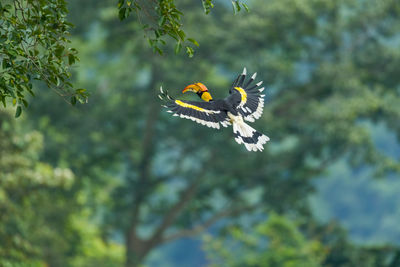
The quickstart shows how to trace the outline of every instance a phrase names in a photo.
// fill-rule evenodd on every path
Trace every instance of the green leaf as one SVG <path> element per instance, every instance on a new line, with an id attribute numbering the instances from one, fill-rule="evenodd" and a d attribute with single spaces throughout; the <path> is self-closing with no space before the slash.
<path id="1" fill-rule="evenodd" d="M 119 0 L 118 3 L 118 8 L 122 7 L 124 5 L 125 1 L 126 0 Z"/>
<path id="2" fill-rule="evenodd" d="M 186 52 L 190 58 L 194 56 L 194 52 L 193 48 L 192 48 L 188 46 L 186 48 Z"/>
<path id="3" fill-rule="evenodd" d="M 3 69 L 7 69 L 8 65 L 8 60 L 7 62 L 6 58 L 3 58 L 2 63 L 2 67 Z"/>
<path id="4" fill-rule="evenodd" d="M 76 89 L 75 91 L 76 93 L 81 95 L 85 93 L 86 91 L 86 89 L 79 88 L 81 89 Z"/>
<path id="5" fill-rule="evenodd" d="M 124 20 L 126 17 L 126 10 L 128 10 L 124 7 L 125 8 L 121 8 L 119 11 L 119 15 L 118 13 L 119 16 L 119 19 L 122 20 Z"/>
<path id="6" fill-rule="evenodd" d="M 241 10 L 241 7 L 238 1 L 239 0 L 231 0 L 231 1 L 233 8 L 234 14 L 235 14 Z"/>
<path id="7" fill-rule="evenodd" d="M 5 96 L 1 96 L 1 100 L 3 104 L 3 105 L 6 109 L 6 105 Z"/>
<path id="8" fill-rule="evenodd" d="M 209 14 L 211 10 L 212 7 L 213 9 L 214 5 L 214 3 L 213 5 L 212 0 L 202 0 L 203 7 L 205 14 Z"/>
<path id="9" fill-rule="evenodd" d="M 163 55 L 163 51 L 158 47 L 153 48 L 156 50 L 154 51 L 156 51 L 161 55 Z"/>
<path id="10" fill-rule="evenodd" d="M 174 33 L 168 32 L 166 33 L 177 41 L 179 40 L 178 36 Z"/>
<path id="11" fill-rule="evenodd" d="M 166 18 L 164 15 L 162 15 L 159 20 L 158 23 L 159 26 L 161 26 L 165 24 Z"/>
<path id="12" fill-rule="evenodd" d="M 72 96 L 70 100 L 70 103 L 74 106 L 75 106 L 77 101 L 76 96 Z"/>
<path id="13" fill-rule="evenodd" d="M 245 8 L 246 12 L 249 12 L 249 10 L 248 6 L 244 3 L 242 3 L 242 6 Z"/>
<path id="14" fill-rule="evenodd" d="M 187 38 L 187 40 L 193 43 L 194 45 L 199 46 L 199 44 L 196 40 L 191 38 Z"/>
<path id="15" fill-rule="evenodd" d="M 235 1 L 235 5 L 238 12 L 240 12 L 241 8 L 240 3 L 237 1 Z"/>
<path id="16" fill-rule="evenodd" d="M 64 47 L 62 46 L 58 46 L 55 51 L 55 53 L 56 57 L 61 58 L 62 56 L 63 50 L 64 52 Z"/>
<path id="17" fill-rule="evenodd" d="M 33 96 L 35 96 L 34 92 L 32 90 L 32 84 L 30 83 L 27 88 L 28 92 Z"/>
<path id="18" fill-rule="evenodd" d="M 22 111 L 22 107 L 21 106 L 17 106 L 16 113 L 15 114 L 15 118 L 17 118 L 21 115 Z"/>
<path id="19" fill-rule="evenodd" d="M 27 108 L 28 106 L 28 102 L 24 99 L 22 99 L 22 101 L 25 107 Z"/>
<path id="20" fill-rule="evenodd" d="M 75 62 L 75 56 L 73 54 L 69 54 L 68 57 L 68 63 L 69 65 L 73 65 Z"/>
<path id="21" fill-rule="evenodd" d="M 175 47 L 175 52 L 177 55 L 180 51 L 182 47 L 182 46 L 181 42 L 177 42 L 176 46 Z"/>
<path id="22" fill-rule="evenodd" d="M 185 39 L 186 34 L 185 34 L 183 30 L 178 30 L 178 34 L 182 41 L 186 40 Z"/>

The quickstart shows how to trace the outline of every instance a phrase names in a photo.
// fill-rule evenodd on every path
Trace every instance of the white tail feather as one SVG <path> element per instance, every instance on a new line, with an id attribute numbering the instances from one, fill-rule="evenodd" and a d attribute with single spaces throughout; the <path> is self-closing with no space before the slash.
<path id="1" fill-rule="evenodd" d="M 263 145 L 270 140 L 267 136 L 258 132 L 253 128 L 241 120 L 237 120 L 233 121 L 233 131 L 235 135 L 235 141 L 240 144 L 244 144 L 247 150 L 250 151 L 263 151 Z"/>

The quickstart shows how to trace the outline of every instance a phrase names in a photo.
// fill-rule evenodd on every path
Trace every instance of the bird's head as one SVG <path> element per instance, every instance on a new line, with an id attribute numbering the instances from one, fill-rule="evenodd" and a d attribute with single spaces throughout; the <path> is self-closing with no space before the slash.
<path id="1" fill-rule="evenodd" d="M 212 101 L 212 97 L 207 88 L 204 84 L 200 83 L 194 83 L 196 84 L 191 84 L 185 87 L 182 93 L 188 92 L 188 91 L 196 93 L 201 99 L 207 102 Z"/>

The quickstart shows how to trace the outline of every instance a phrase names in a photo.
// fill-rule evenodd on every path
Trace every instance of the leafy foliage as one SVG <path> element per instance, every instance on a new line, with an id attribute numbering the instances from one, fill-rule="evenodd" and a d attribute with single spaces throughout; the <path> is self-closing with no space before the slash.
<path id="1" fill-rule="evenodd" d="M 349 267 L 356 267 L 360 266 L 371 267 L 379 266 L 386 267 L 392 267 L 400 265 L 400 249 L 398 245 L 392 244 L 356 244 L 350 241 L 346 231 L 336 222 L 332 221 L 322 224 L 313 222 L 315 221 L 308 219 L 301 223 L 300 228 L 303 233 L 310 238 L 318 240 L 322 243 L 325 251 L 325 256 L 321 266 L 338 267 L 344 266 Z"/>
<path id="2" fill-rule="evenodd" d="M 176 41 L 175 48 L 175 53 L 178 54 L 181 50 L 184 47 L 189 57 L 194 56 L 194 51 L 193 47 L 187 44 L 191 44 L 199 47 L 199 43 L 195 39 L 186 37 L 186 33 L 182 28 L 183 24 L 181 23 L 183 14 L 175 5 L 175 0 L 159 0 L 155 1 L 127 0 L 118 0 L 119 18 L 122 20 L 128 17 L 130 13 L 135 12 L 138 18 L 141 23 L 146 34 L 150 45 L 154 51 L 163 54 L 161 46 L 167 44 L 163 37 L 170 36 Z M 208 14 L 214 6 L 213 0 L 202 0 L 202 2 L 205 14 Z M 237 0 L 232 0 L 233 9 L 235 13 L 240 11 L 242 6 L 248 11 L 247 5 Z"/>
<path id="3" fill-rule="evenodd" d="M 232 1 L 233 10 L 235 14 L 240 11 L 241 11 L 242 7 L 248 12 L 249 11 L 248 6 L 244 3 L 242 3 L 238 0 L 232 0 L 231 3 Z"/>
<path id="4" fill-rule="evenodd" d="M 0 232 L 0 265 L 4 266 L 21 262 L 27 265 L 42 262 L 43 251 L 39 248 L 50 241 L 53 245 L 47 253 L 49 258 L 59 248 L 68 246 L 68 242 L 72 242 L 73 236 L 64 236 L 64 239 L 57 236 L 63 235 L 68 227 L 68 218 L 73 204 L 68 208 L 62 200 L 67 196 L 74 179 L 72 172 L 65 168 L 54 168 L 45 163 L 38 161 L 38 153 L 42 147 L 43 140 L 41 135 L 37 132 L 30 132 L 23 134 L 16 134 L 17 130 L 11 117 L 8 112 L 0 111 L 0 118 L 0 174 L 0 219 L 1 223 Z M 56 211 L 64 211 L 56 217 L 52 218 Z"/>
<path id="5" fill-rule="evenodd" d="M 27 93 L 34 95 L 32 84 L 34 80 L 40 80 L 73 105 L 79 102 L 87 102 L 88 92 L 84 89 L 75 89 L 70 81 L 71 75 L 71 67 L 78 61 L 77 50 L 68 46 L 69 41 L 67 37 L 72 26 L 73 25 L 65 20 L 68 12 L 65 0 L 40 1 L 22 0 L 8 1 L 0 4 L 0 87 L 0 100 L 5 108 L 8 99 L 12 100 L 12 104 L 16 107 L 15 118 L 20 116 L 24 106 L 28 108 Z M 194 38 L 188 38 L 183 30 L 181 21 L 183 14 L 175 5 L 174 0 L 162 0 L 154 2 L 148 1 L 132 1 L 118 0 L 119 19 L 124 20 L 131 12 L 135 12 L 147 35 L 148 41 L 153 50 L 161 54 L 163 53 L 161 46 L 167 44 L 163 37 L 168 35 L 176 40 L 175 52 L 179 53 L 183 47 L 191 58 L 194 54 L 193 46 L 200 46 Z M 204 13 L 209 13 L 214 4 L 211 0 L 203 0 Z M 235 10 L 240 10 L 240 2 L 232 1 Z M 242 6 L 247 8 L 244 3 Z"/>
<path id="6" fill-rule="evenodd" d="M 274 266 L 279 267 L 289 267 L 302 266 L 315 267 L 320 266 L 325 257 L 325 252 L 322 243 L 317 240 L 307 240 L 306 236 L 300 232 L 297 225 L 285 217 L 274 214 L 271 214 L 266 222 L 257 225 L 251 229 L 246 229 L 234 227 L 230 227 L 227 231 L 227 238 L 215 239 L 209 235 L 205 239 L 205 246 L 212 266 L 241 266 L 264 267 Z"/>
<path id="7" fill-rule="evenodd" d="M 74 89 L 69 80 L 71 75 L 70 70 L 72 65 L 78 60 L 76 49 L 68 47 L 69 40 L 67 38 L 72 25 L 66 21 L 67 9 L 65 0 L 42 1 L 14 0 L 0 3 L 0 100 L 5 107 L 8 99 L 12 99 L 13 106 L 17 106 L 15 117 L 21 116 L 22 106 L 28 107 L 28 102 L 26 97 L 27 93 L 34 95 L 33 80 L 40 80 L 45 82 L 47 86 L 66 99 L 70 100 L 71 104 L 75 104 L 77 100 L 84 103 L 88 95 L 85 89 Z"/>
<path id="8" fill-rule="evenodd" d="M 202 2 L 205 14 L 209 14 L 212 8 L 214 7 L 213 0 L 202 0 Z"/>
<path id="9" fill-rule="evenodd" d="M 76 192 L 75 176 L 69 168 L 53 167 L 39 159 L 43 145 L 43 136 L 37 131 L 26 132 L 17 125 L 7 110 L 1 110 L 0 115 L 0 223 L 0 266 L 7 266 L 96 266 L 100 263 L 104 266 L 114 266 L 122 261 L 123 250 L 120 245 L 113 243 L 106 244 L 100 237 L 98 228 L 89 222 L 89 211 L 81 208 L 85 198 L 84 194 Z"/>
<path id="10" fill-rule="evenodd" d="M 337 223 L 331 222 L 321 225 L 309 219 L 305 220 L 297 220 L 272 213 L 266 221 L 250 227 L 239 228 L 234 226 L 229 227 L 224 235 L 216 237 L 209 235 L 204 237 L 207 254 L 212 266 L 268 266 L 287 267 L 304 266 L 355 267 L 359 266 L 372 267 L 378 266 L 387 267 L 399 266 L 400 260 L 400 249 L 392 245 L 355 245 L 349 241 L 347 234 Z"/>

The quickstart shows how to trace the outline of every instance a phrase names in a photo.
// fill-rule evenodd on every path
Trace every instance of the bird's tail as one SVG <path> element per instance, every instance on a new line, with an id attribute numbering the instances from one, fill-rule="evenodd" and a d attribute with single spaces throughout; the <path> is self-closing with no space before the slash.
<path id="1" fill-rule="evenodd" d="M 253 128 L 244 122 L 245 121 L 239 120 L 241 121 L 233 121 L 233 130 L 235 138 L 235 141 L 240 144 L 244 144 L 247 150 L 250 151 L 263 151 L 264 148 L 263 145 L 270 140 L 269 137 L 257 131 Z"/>

